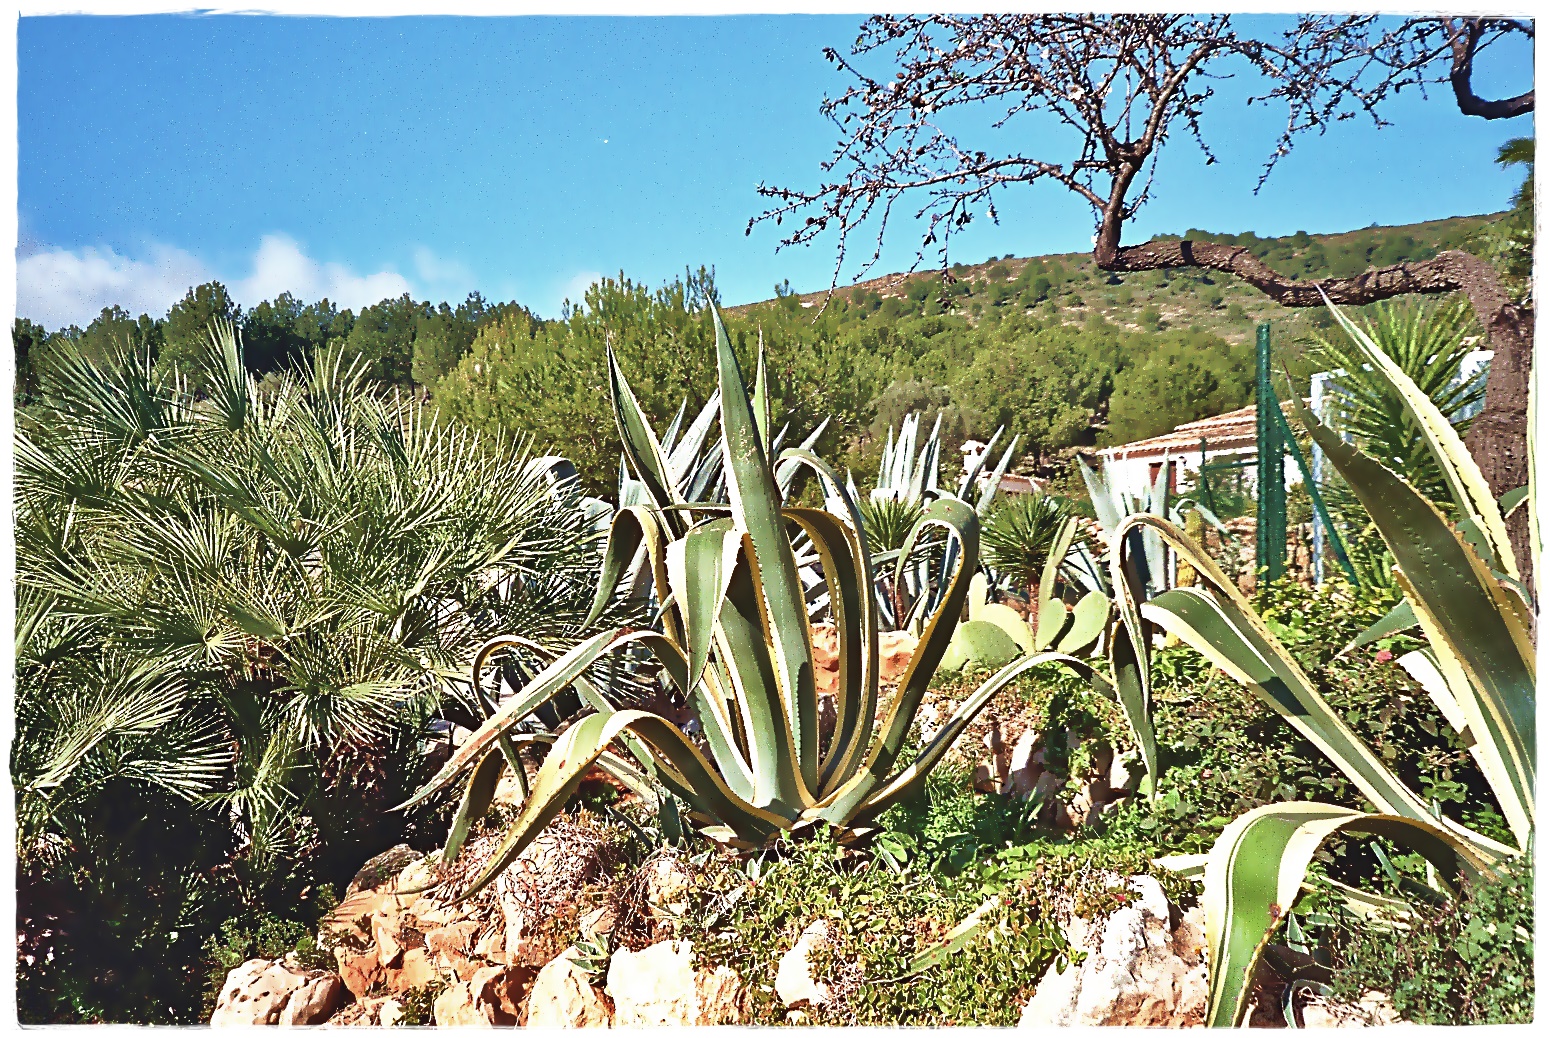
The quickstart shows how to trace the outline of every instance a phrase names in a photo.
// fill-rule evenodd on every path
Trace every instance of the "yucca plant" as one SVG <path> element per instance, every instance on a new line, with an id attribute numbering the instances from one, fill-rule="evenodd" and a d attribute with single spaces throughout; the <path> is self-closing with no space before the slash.
<path id="1" fill-rule="evenodd" d="M 616 362 L 610 359 L 612 402 L 632 471 L 651 496 L 649 504 L 622 509 L 614 519 L 594 610 L 606 605 L 630 557 L 644 545 L 660 610 L 660 630 L 607 630 L 558 655 L 471 737 L 411 804 L 446 788 L 471 771 L 458 824 L 482 814 L 506 760 L 499 742 L 530 712 L 571 685 L 596 709 L 561 735 L 550 750 L 516 821 L 464 896 L 484 886 L 513 861 L 574 794 L 587 770 L 596 763 L 648 795 L 656 783 L 687 804 L 689 822 L 704 836 L 737 847 L 757 847 L 778 833 L 828 825 L 854 838 L 886 807 L 914 793 L 974 717 L 1018 674 L 1041 663 L 1058 661 L 1106 688 L 1108 683 L 1086 663 L 1059 653 L 1034 654 L 1002 669 L 971 695 L 908 766 L 897 767 L 917 709 L 957 625 L 979 559 L 979 523 L 973 507 L 948 496 L 927 503 L 901 554 L 927 529 L 940 528 L 957 548 L 957 559 L 890 705 L 879 723 L 878 617 L 873 594 L 873 559 L 857 503 L 826 463 L 804 448 L 787 449 L 772 463 L 765 448 L 769 434 L 768 399 L 761 381 L 750 398 L 718 313 L 714 316 L 721 409 L 721 448 L 731 504 L 722 507 L 685 503 L 668 475 L 665 457 Z M 793 544 L 798 535 L 809 539 L 821 566 L 839 637 L 839 677 L 832 734 L 820 734 L 811 632 Z M 615 710 L 591 688 L 596 663 L 632 652 L 644 653 L 690 707 L 698 736 L 653 711 Z M 786 506 L 775 473 L 786 465 L 806 467 L 825 492 L 824 508 Z M 503 637 L 489 641 L 475 661 L 474 681 L 491 655 L 527 640 Z"/>
<path id="2" fill-rule="evenodd" d="M 1070 502 L 1040 493 L 1015 496 L 1005 500 L 991 512 L 985 524 L 982 538 L 986 548 L 986 561 L 1001 574 L 1014 581 L 1026 592 L 1031 605 L 1035 600 L 1037 582 L 1071 511 Z"/>
<path id="3" fill-rule="evenodd" d="M 1210 972 L 1209 1024 L 1231 1027 L 1245 1012 L 1251 974 L 1270 935 L 1298 898 L 1311 858 L 1325 840 L 1340 833 L 1371 833 L 1424 855 L 1445 891 L 1456 877 L 1487 874 L 1504 859 L 1530 851 L 1533 835 L 1536 737 L 1533 647 L 1528 597 L 1520 584 L 1501 509 L 1456 431 L 1416 383 L 1360 328 L 1335 309 L 1336 318 L 1375 377 L 1383 378 L 1424 440 L 1457 512 L 1456 525 L 1407 481 L 1321 423 L 1293 396 L 1293 410 L 1365 507 L 1394 557 L 1396 575 L 1429 646 L 1405 661 L 1478 761 L 1514 837 L 1508 846 L 1445 817 L 1400 781 L 1330 705 L 1216 563 L 1169 523 L 1153 515 L 1131 516 L 1120 523 L 1116 567 L 1132 549 L 1129 531 L 1151 530 L 1197 570 L 1200 582 L 1143 600 L 1137 589 L 1118 580 L 1121 613 L 1136 646 L 1149 647 L 1154 625 L 1186 642 L 1261 697 L 1335 764 L 1377 809 L 1369 813 L 1315 803 L 1275 804 L 1253 810 L 1229 824 L 1203 863 Z"/>

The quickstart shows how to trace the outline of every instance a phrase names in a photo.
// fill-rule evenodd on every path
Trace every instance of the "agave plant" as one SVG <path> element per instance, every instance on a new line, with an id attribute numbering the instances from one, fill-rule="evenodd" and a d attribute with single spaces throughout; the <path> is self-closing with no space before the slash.
<path id="1" fill-rule="evenodd" d="M 920 415 L 912 412 L 902 420 L 897 438 L 891 428 L 882 454 L 875 486 L 863 500 L 848 472 L 846 486 L 850 496 L 860 502 L 863 516 L 878 536 L 871 545 L 879 551 L 878 561 L 891 561 L 904 540 L 907 519 L 932 500 L 949 495 L 972 505 L 982 521 L 988 515 L 1003 476 L 1015 454 L 1019 438 L 1014 436 L 984 485 L 976 494 L 975 485 L 1005 428 L 998 428 L 972 465 L 968 467 L 952 495 L 940 485 L 941 414 L 922 443 L 920 439 Z M 882 624 L 894 630 L 917 626 L 938 603 L 946 574 L 956 565 L 955 543 L 928 537 L 913 544 L 917 556 L 895 574 L 879 573 L 876 591 Z"/>
<path id="2" fill-rule="evenodd" d="M 1120 523 L 1116 565 L 1132 550 L 1129 531 L 1151 530 L 1199 572 L 1199 583 L 1144 599 L 1135 587 L 1121 583 L 1121 613 L 1137 647 L 1150 646 L 1152 625 L 1176 636 L 1261 697 L 1335 764 L 1377 809 L 1371 813 L 1314 803 L 1274 804 L 1251 811 L 1229 825 L 1203 863 L 1210 970 L 1209 1024 L 1234 1025 L 1245 1010 L 1251 974 L 1270 935 L 1298 897 L 1313 855 L 1325 840 L 1339 833 L 1373 833 L 1418 852 L 1434 867 L 1442 889 L 1456 877 L 1487 874 L 1504 859 L 1530 851 L 1533 833 L 1535 765 L 1535 672 L 1528 596 L 1520 584 L 1501 509 L 1455 430 L 1419 386 L 1360 329 L 1336 309 L 1335 315 L 1375 377 L 1384 379 L 1422 435 L 1458 513 L 1456 525 L 1403 478 L 1322 424 L 1294 397 L 1294 412 L 1360 499 L 1392 553 L 1397 577 L 1429 647 L 1404 661 L 1476 758 L 1506 818 L 1515 843 L 1508 846 L 1443 816 L 1399 779 L 1349 728 L 1218 566 L 1172 525 L 1153 515 L 1131 516 Z"/>
<path id="3" fill-rule="evenodd" d="M 1113 552 L 1122 536 L 1132 540 L 1131 563 L 1143 594 L 1148 598 L 1163 590 L 1167 582 L 1167 554 L 1163 539 L 1146 526 L 1132 526 L 1121 532 L 1120 527 L 1126 518 L 1138 514 L 1155 516 L 1169 520 L 1173 525 L 1182 525 L 1186 511 L 1197 511 L 1203 520 L 1227 537 L 1231 536 L 1225 525 L 1206 507 L 1190 497 L 1173 498 L 1168 487 L 1170 466 L 1165 460 L 1155 480 L 1139 498 L 1112 483 L 1106 471 L 1095 471 L 1078 457 L 1078 465 L 1099 522 Z"/>
<path id="4" fill-rule="evenodd" d="M 757 382 L 751 400 L 718 313 L 715 324 L 721 410 L 720 445 L 731 503 L 721 506 L 686 503 L 669 477 L 666 459 L 617 364 L 609 360 L 613 404 L 632 472 L 650 493 L 650 503 L 620 510 L 611 529 L 595 610 L 607 603 L 631 555 L 645 547 L 660 610 L 659 630 L 605 630 L 560 655 L 505 703 L 409 803 L 421 801 L 471 773 L 458 825 L 482 813 L 505 760 L 500 741 L 531 711 L 572 685 L 596 710 L 556 739 L 502 844 L 463 896 L 483 887 L 512 862 L 562 808 L 593 764 L 601 765 L 647 795 L 658 784 L 686 804 L 688 821 L 704 836 L 737 847 L 756 847 L 779 833 L 829 824 L 847 838 L 858 837 L 881 811 L 917 790 L 966 727 L 998 691 L 1030 667 L 1057 660 L 1106 688 L 1108 684 L 1087 663 L 1057 652 L 1036 653 L 1005 667 L 978 688 L 906 767 L 899 760 L 917 709 L 958 623 L 978 561 L 979 523 L 974 508 L 951 496 L 930 501 L 909 539 L 940 528 L 956 547 L 957 560 L 889 707 L 879 722 L 878 615 L 873 594 L 873 559 L 857 503 L 827 464 L 802 447 L 768 457 L 768 399 Z M 820 563 L 839 638 L 839 673 L 832 732 L 820 732 L 811 632 L 794 547 L 796 536 L 807 537 Z M 650 710 L 615 710 L 591 688 L 596 664 L 630 651 L 644 653 L 688 705 L 693 721 L 683 725 Z M 824 508 L 784 505 L 775 473 L 783 466 L 805 466 L 825 492 Z M 492 654 L 529 641 L 504 636 L 488 642 L 475 661 L 474 680 Z"/>

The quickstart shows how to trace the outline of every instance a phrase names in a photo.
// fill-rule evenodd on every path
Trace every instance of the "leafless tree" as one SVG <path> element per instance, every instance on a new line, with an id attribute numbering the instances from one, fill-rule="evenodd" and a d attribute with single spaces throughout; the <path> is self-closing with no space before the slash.
<path id="1" fill-rule="evenodd" d="M 1123 244 L 1123 228 L 1148 200 L 1159 155 L 1172 134 L 1188 137 L 1215 163 L 1201 123 L 1223 76 L 1239 70 L 1257 73 L 1264 90 L 1249 102 L 1284 108 L 1286 121 L 1259 177 L 1260 186 L 1299 136 L 1357 116 L 1383 126 L 1382 103 L 1403 89 L 1449 83 L 1460 111 L 1487 119 L 1513 118 L 1533 111 L 1533 91 L 1494 101 L 1475 94 L 1472 77 L 1479 55 L 1509 36 L 1533 37 L 1533 22 L 1508 18 L 1436 17 L 1397 20 L 1368 15 L 1300 17 L 1275 36 L 1243 31 L 1234 16 L 1004 14 L 981 16 L 878 16 L 866 20 L 848 56 L 830 47 L 825 56 L 851 78 L 850 86 L 821 105 L 841 136 L 816 190 L 759 185 L 772 207 L 749 222 L 794 223 L 780 246 L 811 243 L 832 229 L 839 236 L 832 290 L 856 235 L 876 235 L 857 279 L 876 264 L 894 207 L 908 195 L 924 228 L 915 266 L 934 248 L 945 271 L 950 237 L 981 214 L 996 221 L 993 193 L 1010 185 L 1052 180 L 1085 199 L 1095 211 L 1094 261 L 1100 269 L 1121 272 L 1191 267 L 1230 273 L 1287 307 L 1367 303 L 1408 294 L 1466 293 L 1494 352 L 1484 411 L 1472 425 L 1468 440 L 1498 494 L 1526 483 L 1526 403 L 1533 311 L 1511 299 L 1490 263 L 1462 251 L 1371 269 L 1353 277 L 1300 280 L 1278 274 L 1244 247 L 1184 239 Z M 990 112 L 982 142 L 965 143 L 974 116 Z M 1514 540 L 1520 560 L 1527 561 L 1527 530 L 1519 514 Z M 879 79 L 862 66 L 882 63 L 891 51 L 893 76 Z M 1019 134 L 1025 116 L 1040 120 L 1038 137 Z"/>

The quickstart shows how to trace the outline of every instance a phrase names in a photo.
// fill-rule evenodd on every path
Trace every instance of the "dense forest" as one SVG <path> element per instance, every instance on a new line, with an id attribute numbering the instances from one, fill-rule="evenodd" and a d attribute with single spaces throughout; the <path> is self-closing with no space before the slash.
<path id="1" fill-rule="evenodd" d="M 1311 370 L 1302 349 L 1308 335 L 1329 324 L 1327 313 L 1283 309 L 1234 279 L 1204 271 L 1152 271 L 1121 276 L 1098 271 L 1085 253 L 1024 258 L 1006 256 L 938 271 L 882 277 L 827 293 L 798 294 L 782 283 L 771 300 L 728 308 L 727 321 L 739 349 L 750 355 L 762 341 L 769 359 L 776 406 L 803 435 L 827 417 L 821 448 L 844 458 L 864 481 L 886 430 L 912 409 L 941 413 L 949 449 L 1004 425 L 1022 437 L 1023 467 L 1049 471 L 1074 448 L 1124 442 L 1247 403 L 1253 381 L 1252 333 L 1257 321 L 1273 320 L 1279 359 L 1299 378 Z M 242 334 L 248 366 L 261 376 L 280 372 L 320 348 L 366 360 L 371 378 L 411 390 L 477 428 L 524 437 L 573 459 L 593 491 L 609 495 L 616 477 L 618 448 L 603 386 L 605 351 L 618 351 L 649 415 L 664 424 L 686 399 L 692 407 L 713 379 L 707 301 L 718 301 L 713 272 L 702 268 L 654 290 L 621 274 L 594 285 L 557 319 L 544 320 L 517 302 L 491 303 L 475 293 L 454 307 L 400 296 L 351 312 L 325 300 L 307 303 L 286 294 L 244 310 L 218 281 L 194 287 L 161 318 L 109 306 L 89 325 L 50 331 L 23 317 L 14 324 L 17 405 L 27 406 L 47 358 L 67 353 L 100 360 L 124 344 L 178 370 L 199 389 L 200 364 L 211 323 L 230 320 Z M 1411 226 L 1275 238 L 1188 230 L 1187 237 L 1243 245 L 1280 272 L 1299 277 L 1344 276 L 1375 265 L 1430 257 L 1444 248 L 1475 247 L 1496 217 L 1462 217 Z"/>

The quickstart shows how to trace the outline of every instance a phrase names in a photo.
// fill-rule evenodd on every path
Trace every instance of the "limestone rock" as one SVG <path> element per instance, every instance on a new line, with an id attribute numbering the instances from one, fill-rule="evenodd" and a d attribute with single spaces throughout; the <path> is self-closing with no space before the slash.
<path id="1" fill-rule="evenodd" d="M 305 974 L 290 969 L 282 962 L 255 958 L 228 972 L 210 1021 L 210 1026 L 240 1026 L 276 1024 L 288 1000 L 307 980 Z"/>
<path id="2" fill-rule="evenodd" d="M 827 920 L 821 919 L 810 924 L 793 947 L 782 956 L 778 966 L 775 988 L 784 1005 L 790 1007 L 803 1003 L 813 1006 L 823 1005 L 830 999 L 831 993 L 827 985 L 813 979 L 811 957 L 813 953 L 829 946 L 829 925 Z"/>
<path id="3" fill-rule="evenodd" d="M 1314 995 L 1300 1008 L 1304 1027 L 1362 1027 L 1385 1026 L 1400 1023 L 1400 1019 L 1388 995 L 1377 990 L 1368 990 L 1357 1004 L 1353 1005 Z"/>
<path id="4" fill-rule="evenodd" d="M 334 952 L 338 966 L 338 972 L 345 986 L 356 999 L 362 999 L 386 977 L 375 948 L 369 947 L 363 951 L 355 951 L 342 947 L 335 947 Z"/>
<path id="5" fill-rule="evenodd" d="M 527 1005 L 526 1026 L 571 1028 L 584 1027 L 607 1027 L 610 1023 L 610 1014 L 607 1006 L 591 986 L 590 976 L 575 965 L 576 949 L 571 948 L 544 966 L 533 981 Z"/>
<path id="6" fill-rule="evenodd" d="M 377 1024 L 382 1027 L 390 1027 L 397 1026 L 403 1017 L 403 1004 L 396 999 L 388 997 L 381 1000 L 377 1013 Z"/>
<path id="7" fill-rule="evenodd" d="M 1202 926 L 1193 918 L 1174 931 L 1170 926 L 1170 907 L 1156 879 L 1135 876 L 1127 882 L 1132 901 L 1096 924 L 1074 917 L 1067 929 L 1067 941 L 1086 952 L 1085 960 L 1062 971 L 1052 966 L 1039 983 L 1020 1020 L 1019 1027 L 1128 1025 L 1176 1027 L 1203 1023 L 1207 995 Z"/>
<path id="8" fill-rule="evenodd" d="M 677 854 L 663 853 L 648 864 L 646 871 L 646 898 L 651 914 L 656 918 L 680 918 L 688 912 L 690 895 L 693 877 Z"/>
<path id="9" fill-rule="evenodd" d="M 666 1025 L 689 1026 L 696 1022 L 698 1011 L 691 943 L 685 940 L 663 941 L 636 953 L 624 947 L 616 950 L 610 960 L 606 989 L 615 1006 L 614 1026 Z"/>
<path id="10" fill-rule="evenodd" d="M 494 1027 L 494 1020 L 485 1014 L 477 1000 L 470 982 L 459 982 L 448 987 L 437 997 L 433 1005 L 433 1019 L 437 1027 Z"/>
<path id="11" fill-rule="evenodd" d="M 614 1004 L 613 1026 L 684 1026 L 735 1023 L 741 1019 L 742 985 L 735 973 L 723 966 L 713 971 L 695 970 L 693 946 L 688 940 L 663 941 L 635 953 L 624 947 L 616 950 L 610 961 L 606 989 Z"/>
<path id="12" fill-rule="evenodd" d="M 397 994 L 424 987 L 436 980 L 441 975 L 426 949 L 422 948 L 412 948 L 404 951 L 400 960 L 396 966 L 387 968 L 384 980 L 384 986 L 388 992 Z"/>
<path id="13" fill-rule="evenodd" d="M 280 1014 L 277 1022 L 282 1026 L 305 1026 L 323 1023 L 339 1009 L 345 999 L 345 988 L 340 977 L 332 972 L 308 979 L 291 994 Z"/>
<path id="14" fill-rule="evenodd" d="M 327 1020 L 324 1026 L 331 1027 L 365 1027 L 392 1026 L 391 1020 L 395 1022 L 402 1017 L 402 1005 L 397 1000 L 384 996 L 360 1000 L 348 1004 Z"/>

